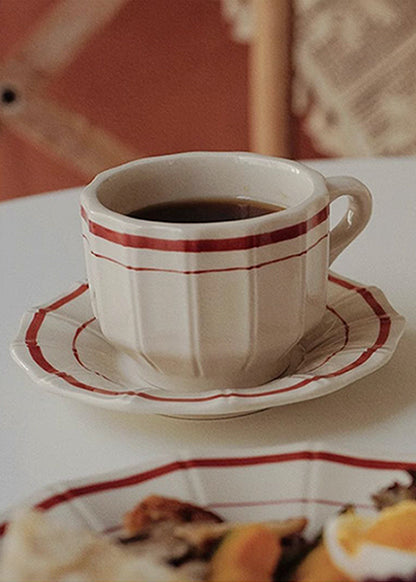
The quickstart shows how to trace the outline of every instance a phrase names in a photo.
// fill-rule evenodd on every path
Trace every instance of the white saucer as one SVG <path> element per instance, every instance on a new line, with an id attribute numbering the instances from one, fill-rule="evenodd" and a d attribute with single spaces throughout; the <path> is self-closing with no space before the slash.
<path id="1" fill-rule="evenodd" d="M 138 376 L 136 361 L 117 350 L 105 340 L 92 313 L 87 284 L 81 283 L 65 294 L 41 307 L 32 309 L 24 315 L 17 338 L 11 345 L 12 355 L 34 380 L 53 392 L 114 410 L 142 413 L 152 413 L 191 418 L 224 418 L 319 397 L 331 393 L 374 371 L 388 361 L 393 354 L 404 328 L 404 318 L 396 313 L 378 288 L 367 287 L 330 273 L 327 311 L 321 323 L 303 339 L 293 352 L 290 367 L 280 378 L 254 388 L 220 390 L 192 393 L 174 393 L 149 385 Z"/>

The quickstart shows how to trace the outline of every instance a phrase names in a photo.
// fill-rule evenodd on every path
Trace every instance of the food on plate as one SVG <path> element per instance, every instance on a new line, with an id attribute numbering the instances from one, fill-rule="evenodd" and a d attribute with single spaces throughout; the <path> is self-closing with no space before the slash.
<path id="1" fill-rule="evenodd" d="M 407 471 L 411 479 L 410 485 L 404 485 L 398 482 L 395 482 L 389 486 L 372 495 L 372 499 L 377 509 L 381 509 L 396 504 L 401 501 L 411 499 L 416 499 L 416 471 L 412 470 Z"/>
<path id="2" fill-rule="evenodd" d="M 106 536 L 86 531 L 74 531 L 57 524 L 43 512 L 34 510 L 21 513 L 11 522 L 5 537 L 0 566 L 0 582 L 102 582 L 189 582 L 196 581 L 223 582 L 235 582 L 271 580 L 282 549 L 282 540 L 301 533 L 307 524 L 305 518 L 245 524 L 226 523 L 216 514 L 194 504 L 165 497 L 152 495 L 142 501 L 123 517 L 123 527 L 116 537 Z"/>
<path id="3" fill-rule="evenodd" d="M 223 521 L 218 515 L 203 508 L 193 504 L 157 495 L 151 495 L 141 502 L 129 512 L 125 514 L 123 521 L 124 530 L 131 536 L 137 535 L 153 524 L 160 522 L 185 523 L 190 522 L 218 523 Z"/>
<path id="4" fill-rule="evenodd" d="M 179 581 L 175 571 L 150 557 L 143 558 L 127 552 L 106 537 L 97 535 L 87 531 L 73 531 L 56 524 L 42 512 L 30 511 L 18 515 L 11 525 L 5 539 L 0 569 L 0 578 L 2 582 L 155 582 L 170 582 Z"/>
<path id="5" fill-rule="evenodd" d="M 296 573 L 296 582 L 316 582 L 326 580 L 333 582 L 343 582 L 367 580 L 387 581 L 414 580 L 416 573 L 416 500 L 400 501 L 397 505 L 383 509 L 378 515 L 370 517 L 360 516 L 352 509 L 341 515 L 329 520 L 324 526 L 322 540 L 310 553 L 299 566 Z"/>
<path id="6" fill-rule="evenodd" d="M 57 523 L 43 512 L 34 510 L 19 513 L 9 525 L 3 545 L 0 563 L 0 582 L 285 582 L 414 582 L 416 578 L 416 497 L 415 474 L 411 473 L 412 482 L 408 487 L 397 483 L 372 496 L 377 511 L 367 515 L 350 505 L 325 522 L 320 533 L 312 539 L 306 534 L 307 520 L 301 517 L 279 521 L 240 523 L 225 522 L 219 515 L 203 507 L 184 501 L 156 495 L 145 498 L 123 516 L 123 524 L 115 535 L 71 530 Z"/>
<path id="7" fill-rule="evenodd" d="M 272 580 L 275 569 L 281 553 L 281 546 L 278 539 L 272 530 L 260 524 L 256 524 L 237 527 L 227 535 L 213 555 L 210 566 L 209 580 L 213 582 L 230 581 L 252 582 L 254 580 Z"/>

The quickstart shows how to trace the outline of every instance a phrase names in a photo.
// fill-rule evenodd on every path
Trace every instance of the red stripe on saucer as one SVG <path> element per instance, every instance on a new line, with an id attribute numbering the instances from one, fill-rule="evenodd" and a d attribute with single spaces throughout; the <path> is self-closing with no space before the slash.
<path id="1" fill-rule="evenodd" d="M 68 296 L 57 301 L 51 305 L 36 312 L 27 330 L 25 341 L 32 358 L 46 372 L 56 375 L 69 384 L 86 391 L 111 396 L 118 396 L 125 395 L 154 401 L 171 402 L 205 402 L 219 399 L 236 398 L 248 399 L 261 398 L 291 391 L 307 386 L 316 380 L 340 376 L 358 367 L 364 363 L 380 348 L 385 344 L 389 335 L 391 326 L 391 319 L 369 290 L 354 285 L 330 274 L 329 279 L 334 283 L 359 293 L 372 309 L 379 319 L 379 333 L 373 345 L 365 350 L 359 357 L 348 365 L 331 373 L 312 376 L 290 386 L 283 388 L 267 390 L 263 392 L 254 394 L 233 391 L 219 392 L 209 396 L 191 397 L 158 396 L 144 391 L 138 392 L 131 390 L 120 391 L 108 390 L 90 385 L 80 381 L 68 374 L 53 367 L 45 358 L 37 341 L 37 335 L 47 313 L 56 309 L 87 290 L 86 284 L 82 286 Z"/>

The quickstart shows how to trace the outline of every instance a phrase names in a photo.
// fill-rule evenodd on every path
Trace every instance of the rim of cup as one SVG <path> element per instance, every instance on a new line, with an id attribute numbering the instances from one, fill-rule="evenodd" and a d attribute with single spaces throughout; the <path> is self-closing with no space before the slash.
<path id="1" fill-rule="evenodd" d="M 320 173 L 297 161 L 248 152 L 214 151 L 194 151 L 190 152 L 179 153 L 148 157 L 134 160 L 99 173 L 84 189 L 81 195 L 81 205 L 86 209 L 88 214 L 97 218 L 110 218 L 113 224 L 136 226 L 151 226 L 157 229 L 178 228 L 182 231 L 202 231 L 220 227 L 224 232 L 235 230 L 237 225 L 244 226 L 248 224 L 253 226 L 276 222 L 276 213 L 270 213 L 255 217 L 226 221 L 191 223 L 166 222 L 142 219 L 128 216 L 110 209 L 99 200 L 99 190 L 102 185 L 109 180 L 115 181 L 116 176 L 132 168 L 149 165 L 159 164 L 168 164 L 181 159 L 213 159 L 218 158 L 238 161 L 247 159 L 271 166 L 278 165 L 288 168 L 296 174 L 306 176 L 310 184 L 311 192 L 300 202 L 292 206 L 285 208 L 277 214 L 280 218 L 286 217 L 289 221 L 310 206 L 312 200 L 319 197 L 328 192 L 324 178 Z M 257 200 L 255 198 L 248 196 L 243 198 Z"/>

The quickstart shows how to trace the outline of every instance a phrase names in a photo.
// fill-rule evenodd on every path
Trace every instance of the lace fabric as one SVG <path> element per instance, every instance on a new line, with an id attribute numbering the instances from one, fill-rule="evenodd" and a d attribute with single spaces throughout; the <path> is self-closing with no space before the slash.
<path id="1" fill-rule="evenodd" d="M 304 119 L 304 128 L 317 150 L 325 154 L 342 156 L 403 155 L 416 153 L 416 15 L 416 3 L 411 0 L 295 0 L 295 22 L 293 56 L 295 71 L 293 87 L 293 112 Z"/>

